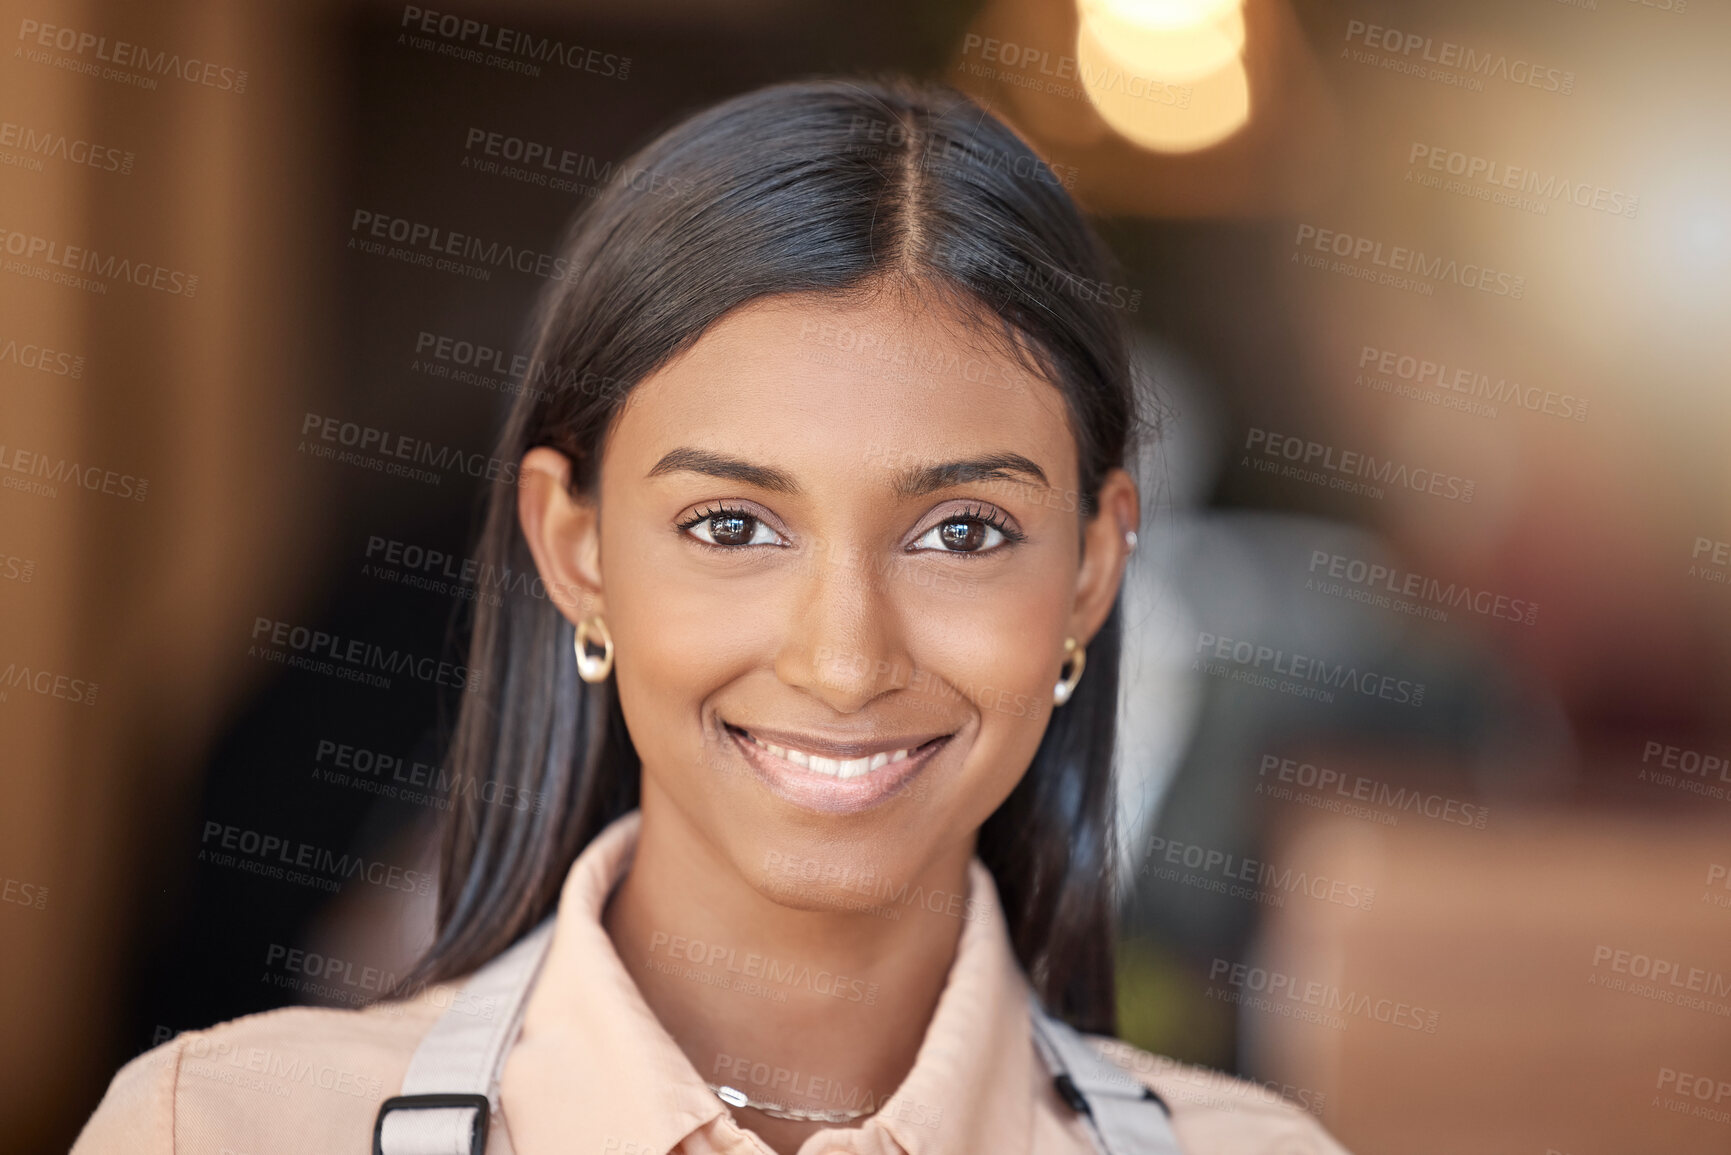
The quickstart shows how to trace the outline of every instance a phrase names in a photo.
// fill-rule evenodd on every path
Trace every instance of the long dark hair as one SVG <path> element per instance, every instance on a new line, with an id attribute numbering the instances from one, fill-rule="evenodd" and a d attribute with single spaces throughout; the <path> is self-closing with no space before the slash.
<path id="1" fill-rule="evenodd" d="M 943 292 L 1001 333 L 1027 365 L 1063 393 L 1078 449 L 1082 517 L 1092 516 L 1104 474 L 1127 461 L 1138 415 L 1106 255 L 1054 173 L 1003 123 L 955 90 L 904 81 L 827 80 L 774 86 L 730 99 L 678 124 L 637 154 L 574 226 L 562 249 L 567 271 L 541 299 L 532 367 L 502 433 L 497 457 L 514 463 L 535 446 L 553 446 L 573 462 L 572 492 L 594 494 L 604 437 L 626 393 L 734 308 L 772 293 L 846 294 L 897 281 Z M 573 860 L 608 823 L 638 805 L 641 767 L 610 680 L 594 686 L 577 678 L 570 625 L 545 598 L 515 594 L 475 609 L 468 663 L 480 681 L 462 700 L 445 772 L 456 789 L 444 835 L 436 937 L 401 989 L 460 976 L 492 958 L 551 911 Z M 1118 691 L 1119 610 L 1089 644 L 1087 672 L 1069 703 L 1055 712 L 1027 774 L 981 829 L 977 852 L 996 880 L 1016 954 L 1048 1008 L 1082 1029 L 1114 1033 L 1112 754 Z M 489 494 L 478 556 L 482 574 L 534 573 L 510 480 L 500 479 Z"/>

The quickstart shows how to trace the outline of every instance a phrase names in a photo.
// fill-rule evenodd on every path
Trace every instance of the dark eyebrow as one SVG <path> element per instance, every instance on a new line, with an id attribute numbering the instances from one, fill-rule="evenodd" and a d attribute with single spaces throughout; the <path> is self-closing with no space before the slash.
<path id="1" fill-rule="evenodd" d="M 946 488 L 984 480 L 1009 480 L 1016 474 L 1032 480 L 1043 486 L 1050 486 L 1046 476 L 1036 463 L 1019 454 L 1003 453 L 905 470 L 898 478 L 895 486 L 898 496 L 905 498 L 924 496 Z"/>
<path id="2" fill-rule="evenodd" d="M 796 494 L 800 492 L 799 487 L 792 477 L 778 470 L 708 451 L 692 448 L 679 448 L 666 453 L 648 473 L 648 478 L 675 472 L 686 471 L 749 484 L 759 488 L 779 493 Z"/>
<path id="3" fill-rule="evenodd" d="M 1003 453 L 902 470 L 893 486 L 898 497 L 909 498 L 924 496 L 948 488 L 985 480 L 1008 480 L 1018 475 L 1047 487 L 1049 483 L 1044 471 L 1034 462 L 1020 454 Z M 773 492 L 797 494 L 801 491 L 797 482 L 785 472 L 710 451 L 683 447 L 666 453 L 648 473 L 649 477 L 684 471 L 745 483 Z"/>

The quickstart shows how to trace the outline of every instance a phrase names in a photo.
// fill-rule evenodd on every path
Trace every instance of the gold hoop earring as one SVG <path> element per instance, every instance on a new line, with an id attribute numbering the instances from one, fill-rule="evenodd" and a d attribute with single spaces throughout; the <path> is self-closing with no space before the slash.
<path id="1" fill-rule="evenodd" d="M 605 681 L 612 670 L 614 658 L 614 643 L 601 615 L 590 615 L 577 624 L 574 635 L 574 648 L 579 676 L 586 682 L 593 684 Z M 588 653 L 588 645 L 592 642 L 601 645 L 603 652 L 599 657 Z"/>
<path id="2" fill-rule="evenodd" d="M 1083 674 L 1086 664 L 1085 648 L 1073 637 L 1067 637 L 1065 641 L 1065 661 L 1071 665 L 1069 673 L 1054 686 L 1053 701 L 1056 706 L 1063 706 L 1070 700 Z"/>

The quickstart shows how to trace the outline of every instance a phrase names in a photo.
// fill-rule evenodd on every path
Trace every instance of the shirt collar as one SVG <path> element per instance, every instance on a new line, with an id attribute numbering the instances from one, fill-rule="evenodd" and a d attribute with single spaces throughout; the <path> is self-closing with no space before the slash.
<path id="1" fill-rule="evenodd" d="M 745 1139 L 738 1126 L 649 1008 L 601 924 L 602 910 L 635 851 L 641 815 L 634 811 L 613 822 L 579 855 L 563 885 L 551 948 L 525 1012 L 522 1035 L 510 1055 L 500 1089 L 514 1147 L 523 1155 L 610 1151 L 669 1155 L 693 1132 L 706 1128 L 717 1140 Z M 1033 1107 L 1028 1091 L 1033 1074 L 1027 982 L 1011 949 L 999 900 L 989 871 L 977 859 L 970 863 L 968 896 L 956 956 L 914 1064 L 903 1084 L 861 1126 L 818 1131 L 802 1149 L 952 1155 L 988 1150 L 1005 1155 L 1025 1155 L 1029 1148 Z"/>

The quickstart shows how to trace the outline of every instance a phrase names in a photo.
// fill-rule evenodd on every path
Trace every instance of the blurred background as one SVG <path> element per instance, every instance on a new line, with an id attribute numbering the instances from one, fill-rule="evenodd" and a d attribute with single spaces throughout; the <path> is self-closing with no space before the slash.
<path id="1" fill-rule="evenodd" d="M 369 243 L 369 222 L 391 217 L 542 254 L 637 145 L 684 114 L 738 91 L 806 74 L 903 72 L 955 82 L 1018 127 L 1096 220 L 1123 267 L 1115 290 L 1165 421 L 1142 466 L 1149 511 L 1128 595 L 1121 1032 L 1139 1047 L 1260 1080 L 1313 1112 L 1355 1153 L 1594 1152 L 1731 1150 L 1731 175 L 1731 13 L 1705 0 L 894 0 L 869 5 L 787 0 L 390 4 L 331 0 L 5 0 L 0 119 L 0 1134 L 8 1151 L 64 1150 L 122 1062 L 179 1031 L 298 1001 L 346 1006 L 373 996 L 423 939 L 429 907 L 415 887 L 270 872 L 233 847 L 247 834 L 422 872 L 450 691 L 405 674 L 380 685 L 344 680 L 307 651 L 312 633 L 457 662 L 467 612 L 499 588 L 465 564 L 482 481 L 459 464 L 392 473 L 381 456 L 330 457 L 322 423 L 350 422 L 429 443 L 444 462 L 491 449 L 540 280 L 505 266 L 467 273 Z"/>

